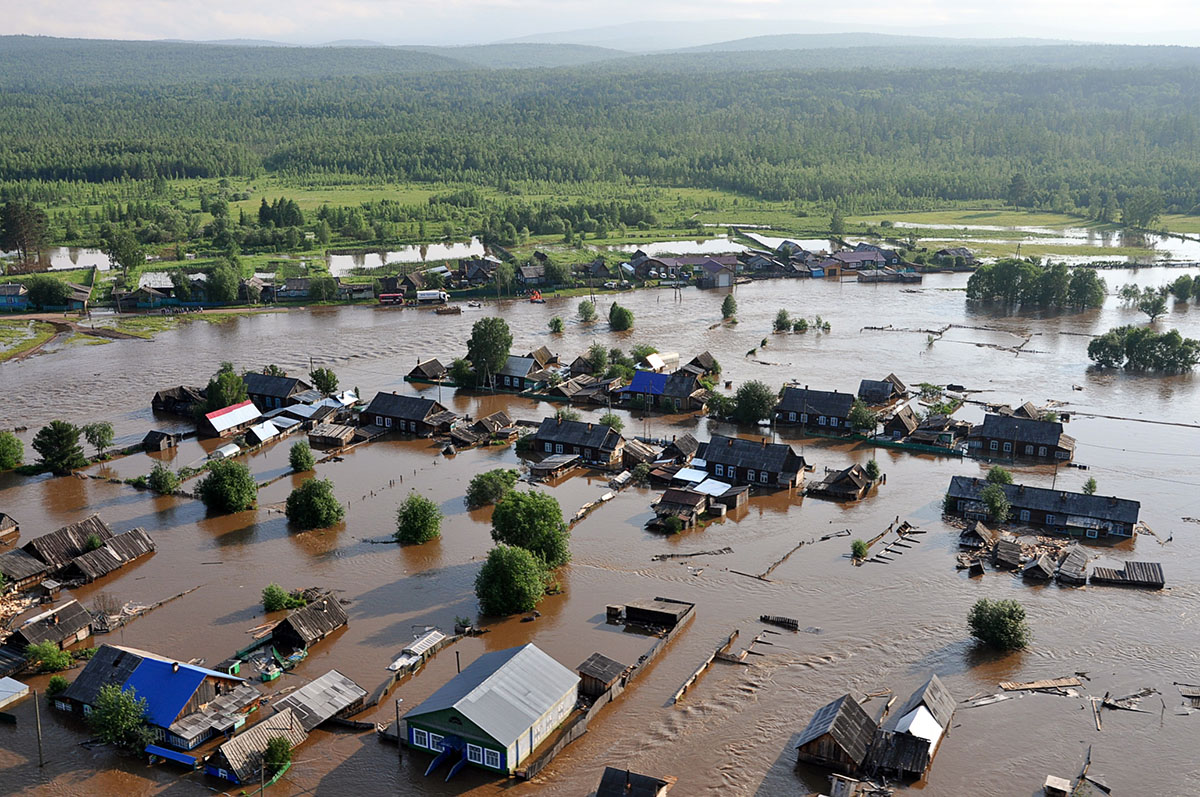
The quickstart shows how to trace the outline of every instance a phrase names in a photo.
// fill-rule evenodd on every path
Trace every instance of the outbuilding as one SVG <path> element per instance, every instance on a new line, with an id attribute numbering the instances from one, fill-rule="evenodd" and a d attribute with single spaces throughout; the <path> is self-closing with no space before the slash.
<path id="1" fill-rule="evenodd" d="M 849 693 L 818 709 L 798 739 L 797 754 L 800 762 L 818 765 L 846 774 L 853 774 L 865 761 L 873 738 L 877 729 L 877 724 L 861 707 Z"/>

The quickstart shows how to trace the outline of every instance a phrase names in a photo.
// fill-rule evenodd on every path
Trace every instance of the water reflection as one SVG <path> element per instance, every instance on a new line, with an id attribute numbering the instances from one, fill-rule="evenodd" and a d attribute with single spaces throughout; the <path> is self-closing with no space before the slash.
<path id="1" fill-rule="evenodd" d="M 483 244 L 478 238 L 473 238 L 468 242 L 413 245 L 385 251 L 376 251 L 345 255 L 331 254 L 326 256 L 326 261 L 331 274 L 338 276 L 345 275 L 358 268 L 369 269 L 378 268 L 388 263 L 405 263 L 432 262 L 482 256 L 486 253 Z"/>

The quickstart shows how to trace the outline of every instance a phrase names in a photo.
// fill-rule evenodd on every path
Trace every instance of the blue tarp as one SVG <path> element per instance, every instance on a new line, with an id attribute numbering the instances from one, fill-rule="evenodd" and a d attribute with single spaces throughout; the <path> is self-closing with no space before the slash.
<path id="1" fill-rule="evenodd" d="M 622 389 L 623 392 L 657 395 L 662 394 L 670 375 L 646 371 L 636 371 L 630 385 Z"/>
<path id="2" fill-rule="evenodd" d="M 145 749 L 146 753 L 183 764 L 191 768 L 195 768 L 197 759 L 196 757 L 155 745 L 148 745 Z"/>

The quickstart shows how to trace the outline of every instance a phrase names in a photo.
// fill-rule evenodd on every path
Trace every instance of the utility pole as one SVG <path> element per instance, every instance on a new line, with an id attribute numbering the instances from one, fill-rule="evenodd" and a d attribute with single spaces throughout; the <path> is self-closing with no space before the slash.
<path id="1" fill-rule="evenodd" d="M 398 763 L 402 763 L 402 746 L 400 734 L 400 701 L 398 698 L 395 702 L 395 728 L 397 739 Z"/>
<path id="2" fill-rule="evenodd" d="M 39 767 L 44 767 L 43 745 L 42 738 L 42 732 L 40 718 L 40 700 L 37 690 L 33 691 L 35 711 L 35 719 L 38 747 Z"/>

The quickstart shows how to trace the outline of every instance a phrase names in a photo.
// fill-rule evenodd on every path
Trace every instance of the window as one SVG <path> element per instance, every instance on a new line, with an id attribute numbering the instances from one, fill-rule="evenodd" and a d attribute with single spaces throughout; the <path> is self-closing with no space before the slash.
<path id="1" fill-rule="evenodd" d="M 788 416 L 789 421 L 794 422 L 797 420 L 797 416 L 795 412 L 790 412 L 789 411 Z"/>
<path id="2" fill-rule="evenodd" d="M 591 460 L 593 457 L 592 449 L 586 448 L 584 454 L 586 459 Z"/>
<path id="3" fill-rule="evenodd" d="M 429 749 L 439 752 L 442 752 L 442 742 L 444 737 L 438 734 L 430 732 L 429 735 Z"/>
<path id="4" fill-rule="evenodd" d="M 1047 456 L 1047 449 L 1044 445 L 1038 448 L 1038 456 L 1043 457 Z"/>
<path id="5" fill-rule="evenodd" d="M 1045 521 L 1046 525 L 1053 526 L 1056 522 L 1056 516 L 1052 514 L 1047 514 Z"/>
<path id="6" fill-rule="evenodd" d="M 483 764 L 483 750 L 480 746 L 468 743 L 467 746 L 467 758 L 470 763 L 479 764 Z"/>
<path id="7" fill-rule="evenodd" d="M 1030 514 L 1029 510 L 1021 510 L 1019 514 L 1020 520 L 1027 523 L 1030 519 Z"/>
<path id="8" fill-rule="evenodd" d="M 555 444 L 555 453 L 562 454 L 563 452 L 563 445 L 561 444 Z"/>
<path id="9" fill-rule="evenodd" d="M 496 769 L 501 769 L 501 760 L 500 753 L 494 750 L 488 749 L 484 749 L 486 766 Z"/>
<path id="10" fill-rule="evenodd" d="M 747 472 L 747 479 L 750 481 L 756 481 L 756 471 L 750 468 Z"/>
<path id="11" fill-rule="evenodd" d="M 768 483 L 768 474 L 765 470 L 760 473 L 760 483 Z"/>
<path id="12" fill-rule="evenodd" d="M 999 446 L 998 441 L 994 440 L 990 440 L 990 449 L 994 451 L 997 450 Z"/>
<path id="13" fill-rule="evenodd" d="M 548 442 L 547 441 L 544 445 L 544 450 L 548 453 L 552 452 L 552 443 Z"/>
<path id="14" fill-rule="evenodd" d="M 715 476 L 724 476 L 724 467 L 720 464 L 715 464 Z"/>
<path id="15" fill-rule="evenodd" d="M 1010 442 L 1005 442 L 1003 446 L 1004 453 L 1012 453 L 1013 444 Z"/>
<path id="16" fill-rule="evenodd" d="M 1033 455 L 1034 451 L 1034 447 L 1031 445 L 1027 445 L 1025 448 L 1025 454 L 1028 455 Z"/>
<path id="17" fill-rule="evenodd" d="M 831 417 L 829 420 L 829 425 L 832 427 L 837 427 L 838 425 L 838 419 L 835 417 Z"/>
<path id="18" fill-rule="evenodd" d="M 819 416 L 818 421 L 819 425 L 823 426 L 827 425 L 827 420 L 826 416 L 821 415 L 823 416 Z"/>
<path id="19" fill-rule="evenodd" d="M 385 426 L 387 427 L 391 427 L 392 425 L 392 421 L 393 419 L 389 417 L 385 419 Z"/>
<path id="20" fill-rule="evenodd" d="M 800 415 L 800 419 L 802 423 L 806 423 L 809 421 L 809 417 L 807 413 L 803 413 Z"/>
<path id="21" fill-rule="evenodd" d="M 1088 529 L 1086 533 L 1088 538 L 1098 538 L 1098 530 L 1094 529 Z"/>
<path id="22" fill-rule="evenodd" d="M 384 421 L 382 417 L 383 416 L 376 415 L 375 417 L 376 425 L 380 426 L 384 426 Z"/>

